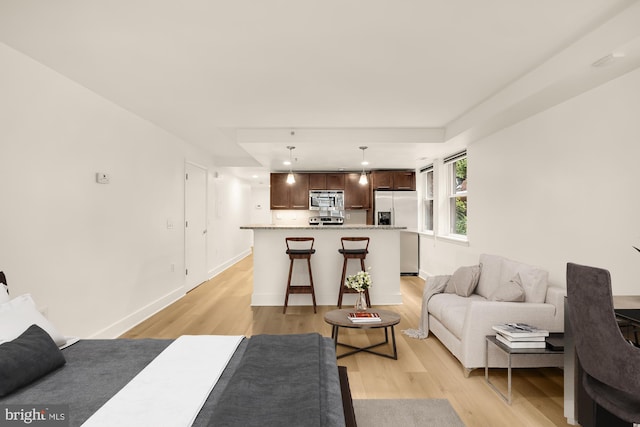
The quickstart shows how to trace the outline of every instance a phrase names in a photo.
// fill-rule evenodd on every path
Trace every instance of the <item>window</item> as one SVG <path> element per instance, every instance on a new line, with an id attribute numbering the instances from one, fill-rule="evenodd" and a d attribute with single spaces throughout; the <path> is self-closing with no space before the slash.
<path id="1" fill-rule="evenodd" d="M 466 151 L 447 157 L 444 162 L 448 169 L 449 185 L 449 234 L 467 236 L 467 215 L 468 211 L 467 198 L 467 186 L 468 182 L 467 173 L 467 160 Z"/>
<path id="2" fill-rule="evenodd" d="M 421 170 L 424 187 L 424 194 L 422 210 L 423 216 L 422 214 L 423 222 L 422 227 L 424 231 L 434 231 L 434 175 L 433 164 L 422 169 Z"/>

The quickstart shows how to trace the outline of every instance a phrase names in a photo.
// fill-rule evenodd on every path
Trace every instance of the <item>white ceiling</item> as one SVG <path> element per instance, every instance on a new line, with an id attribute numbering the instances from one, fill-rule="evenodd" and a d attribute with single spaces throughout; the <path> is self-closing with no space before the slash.
<path id="1" fill-rule="evenodd" d="M 622 16 L 638 6 L 634 0 L 223 0 L 55 0 L 0 0 L 0 41 L 185 140 L 210 150 L 218 165 L 232 167 L 239 175 L 264 177 L 269 170 L 287 169 L 281 163 L 289 156 L 286 145 L 295 145 L 296 170 L 358 170 L 363 155 L 358 146 L 369 146 L 365 153 L 371 168 L 414 167 L 464 147 L 468 141 L 529 110 L 521 103 L 551 86 L 573 86 L 577 76 L 564 73 L 571 68 L 563 59 L 581 57 L 584 67 L 624 43 L 638 44 L 638 20 L 621 29 Z M 496 104 L 499 94 L 511 95 L 510 103 Z M 506 117 L 504 109 L 517 104 L 521 107 Z M 529 93 L 516 86 L 528 78 Z M 555 75 L 540 77 L 546 68 Z M 616 30 L 605 31 L 607 23 Z"/>

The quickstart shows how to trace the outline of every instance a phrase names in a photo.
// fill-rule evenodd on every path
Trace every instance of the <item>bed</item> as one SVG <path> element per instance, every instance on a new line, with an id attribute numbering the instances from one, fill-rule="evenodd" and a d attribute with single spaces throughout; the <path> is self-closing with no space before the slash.
<path id="1" fill-rule="evenodd" d="M 53 408 L 62 408 L 68 426 L 132 425 L 118 421 L 119 406 L 113 406 L 111 414 L 101 414 L 123 394 L 127 404 L 141 414 L 136 427 L 143 425 L 146 417 L 155 411 L 152 405 L 159 398 L 154 394 L 157 390 L 179 408 L 161 416 L 167 422 L 149 421 L 156 426 L 184 425 L 203 426 L 264 426 L 279 425 L 332 426 L 356 425 L 345 368 L 337 366 L 333 341 L 318 334 L 278 335 L 257 335 L 252 337 L 188 336 L 174 340 L 156 339 L 81 340 L 61 350 L 46 330 L 35 324 L 14 340 L 0 344 L 0 379 L 12 372 L 23 371 L 15 367 L 6 370 L 7 354 L 28 338 L 49 345 L 43 354 L 34 354 L 32 359 L 14 356 L 29 367 L 43 363 L 52 355 L 54 368 L 28 383 L 0 397 L 0 408 L 18 408 L 27 405 L 47 405 Z M 216 374 L 207 372 L 208 361 L 216 358 L 220 343 L 229 343 L 228 356 L 222 355 L 223 364 L 215 384 L 200 398 L 203 402 L 192 402 L 189 394 L 200 379 Z M 142 382 L 145 388 L 144 374 L 154 367 L 162 376 L 159 381 L 164 387 L 153 386 L 150 393 L 136 391 L 127 399 L 125 391 Z M 183 406 L 198 406 L 196 413 L 186 416 L 189 423 L 173 424 L 171 412 L 181 412 Z M 186 387 L 174 388 L 171 381 L 177 377 L 189 383 Z M 190 387 L 192 380 L 184 380 L 182 370 L 192 370 L 194 387 Z M 206 361 L 201 367 L 192 366 L 191 356 Z M 0 323 L 5 315 L 8 303 L 0 304 Z M 63 358 L 62 363 L 58 356 L 58 351 Z"/>

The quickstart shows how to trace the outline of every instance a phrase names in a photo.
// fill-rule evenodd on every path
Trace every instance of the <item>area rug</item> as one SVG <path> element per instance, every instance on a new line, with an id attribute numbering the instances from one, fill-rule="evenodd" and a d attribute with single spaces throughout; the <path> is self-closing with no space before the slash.
<path id="1" fill-rule="evenodd" d="M 353 403 L 358 427 L 401 427 L 426 426 L 451 427 L 464 427 L 464 424 L 446 399 L 354 399 Z"/>

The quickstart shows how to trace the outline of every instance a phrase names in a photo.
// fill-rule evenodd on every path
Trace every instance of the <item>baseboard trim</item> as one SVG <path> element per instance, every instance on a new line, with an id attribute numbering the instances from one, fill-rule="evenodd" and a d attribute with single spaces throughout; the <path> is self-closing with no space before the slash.
<path id="1" fill-rule="evenodd" d="M 185 295 L 183 286 L 150 303 L 120 320 L 88 337 L 90 339 L 112 339 L 120 336 L 132 328 L 178 300 Z"/>
<path id="2" fill-rule="evenodd" d="M 251 254 L 252 252 L 251 247 L 236 256 L 217 266 L 213 269 L 208 272 L 208 280 L 212 279 L 230 267 Z"/>
<path id="3" fill-rule="evenodd" d="M 99 331 L 89 336 L 88 339 L 108 339 L 117 338 L 137 325 L 180 299 L 185 295 L 184 286 L 180 287 L 159 298 Z M 251 254 L 251 248 L 247 250 L 223 263 L 208 272 L 209 279 L 213 278 L 244 258 Z"/>

